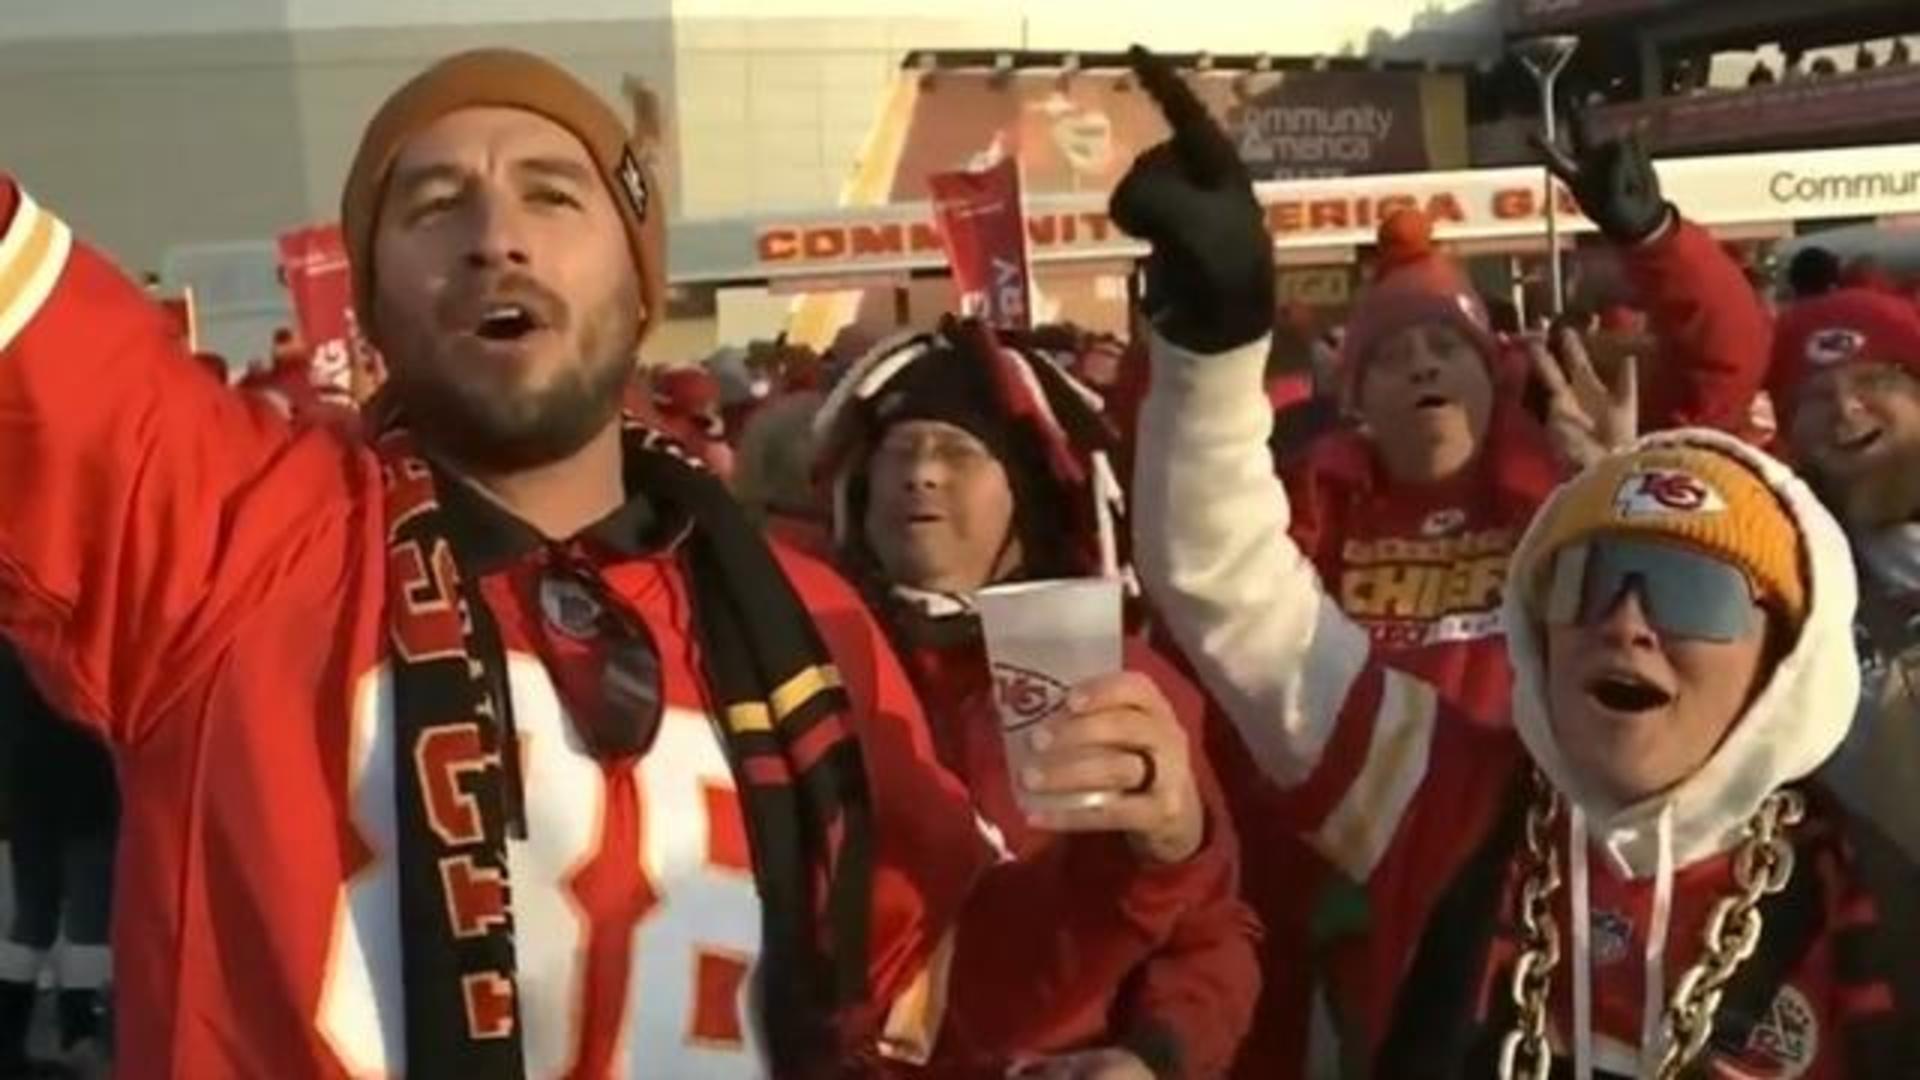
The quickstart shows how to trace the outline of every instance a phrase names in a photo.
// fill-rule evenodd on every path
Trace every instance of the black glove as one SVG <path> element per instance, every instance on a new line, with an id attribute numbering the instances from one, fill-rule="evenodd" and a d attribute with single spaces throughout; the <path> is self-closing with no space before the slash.
<path id="1" fill-rule="evenodd" d="M 1585 119 L 1577 113 L 1569 118 L 1572 154 L 1556 145 L 1549 145 L 1536 134 L 1530 140 L 1549 170 L 1570 189 L 1582 210 L 1610 240 L 1623 245 L 1636 244 L 1654 235 L 1666 224 L 1674 210 L 1664 199 L 1651 158 L 1637 133 L 1621 139 L 1590 140 Z"/>
<path id="2" fill-rule="evenodd" d="M 1273 245 L 1247 171 L 1234 146 L 1182 78 L 1150 51 L 1135 45 L 1129 57 L 1141 84 L 1156 99 L 1172 130 L 1172 138 L 1140 155 L 1113 194 L 1109 215 L 1123 231 L 1153 246 L 1147 265 L 1147 306 L 1154 325 L 1169 342 L 1199 354 L 1219 353 L 1257 341 L 1272 331 L 1275 303 Z"/>

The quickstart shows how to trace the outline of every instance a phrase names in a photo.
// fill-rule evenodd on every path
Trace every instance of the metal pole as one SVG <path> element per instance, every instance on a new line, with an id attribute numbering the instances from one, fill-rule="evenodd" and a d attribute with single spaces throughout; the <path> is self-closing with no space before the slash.
<path id="1" fill-rule="evenodd" d="M 1525 285 L 1525 266 L 1523 261 L 1518 255 L 1508 256 L 1508 269 L 1510 298 L 1523 331 L 1532 325 Z"/>
<path id="2" fill-rule="evenodd" d="M 1570 35 L 1556 35 L 1529 39 L 1518 44 L 1515 55 L 1534 77 L 1539 90 L 1544 136 L 1548 144 L 1557 146 L 1557 118 L 1554 106 L 1554 91 L 1559 75 L 1578 46 L 1578 39 Z M 1565 289 L 1560 249 L 1555 177 L 1549 169 L 1544 171 L 1546 234 L 1552 312 L 1557 317 L 1564 311 Z"/>
<path id="3" fill-rule="evenodd" d="M 1556 192 L 1556 180 L 1551 170 L 1543 167 L 1549 274 L 1552 311 L 1556 319 L 1564 313 L 1565 299 L 1562 258 L 1560 250 Z M 1546 140 L 1550 146 L 1557 146 L 1557 119 L 1554 107 L 1554 89 L 1559 71 L 1559 67 L 1549 68 L 1539 82 Z"/>

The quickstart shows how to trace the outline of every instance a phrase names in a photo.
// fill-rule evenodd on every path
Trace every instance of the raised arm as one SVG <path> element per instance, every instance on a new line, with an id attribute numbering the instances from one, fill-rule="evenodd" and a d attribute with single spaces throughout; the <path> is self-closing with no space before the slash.
<path id="1" fill-rule="evenodd" d="M 1150 597 L 1196 670 L 1312 842 L 1355 880 L 1371 879 L 1427 777 L 1438 712 L 1433 688 L 1373 660 L 1368 639 L 1325 591 L 1312 564 L 1288 537 L 1289 504 L 1265 446 L 1272 421 L 1261 384 L 1273 295 L 1271 242 L 1247 177 L 1230 143 L 1178 75 L 1143 52 L 1135 58 L 1142 82 L 1161 103 L 1175 136 L 1140 158 L 1114 196 L 1113 217 L 1124 229 L 1151 242 L 1148 301 L 1156 329 L 1152 385 L 1142 417 L 1134 496 L 1135 559 Z"/>
<path id="2" fill-rule="evenodd" d="M 254 489 L 278 458 L 298 455 L 281 421 L 206 376 L 175 342 L 157 308 L 100 254 L 75 239 L 66 224 L 0 174 L 0 475 L 0 632 L 13 639 L 39 684 L 62 711 L 112 741 L 136 740 L 169 699 L 212 661 L 217 637 L 271 572 L 271 564 L 328 493 L 340 492 L 340 452 L 325 455 L 335 482 L 327 484 L 315 458 L 303 482 L 279 485 L 272 505 Z"/>
<path id="3" fill-rule="evenodd" d="M 1115 192 L 1111 216 L 1125 231 L 1150 242 L 1147 303 L 1154 328 L 1151 387 L 1140 420 L 1134 496 L 1135 560 L 1151 598 L 1214 699 L 1221 704 L 1270 776 L 1283 785 L 1297 784 L 1311 772 L 1331 734 L 1341 704 L 1368 660 L 1368 640 L 1325 592 L 1312 565 L 1288 538 L 1289 504 L 1266 447 L 1272 421 L 1262 379 L 1273 316 L 1273 243 L 1236 149 L 1184 80 L 1162 61 L 1136 48 L 1134 66 L 1167 119 L 1173 137 L 1141 155 Z"/>
<path id="4" fill-rule="evenodd" d="M 1570 116 L 1571 150 L 1535 141 L 1550 168 L 1570 189 L 1584 212 L 1617 248 L 1640 300 L 1648 310 L 1659 354 L 1641 389 L 1640 428 L 1647 431 L 1680 426 L 1708 426 L 1739 435 L 1748 428 L 1751 404 L 1765 383 L 1771 343 L 1770 319 L 1740 269 L 1703 228 L 1683 218 L 1665 198 L 1650 155 L 1638 137 L 1591 140 L 1582 116 Z"/>
<path id="5" fill-rule="evenodd" d="M 1266 348 L 1263 340 L 1227 353 L 1204 357 L 1159 339 L 1155 342 L 1153 386 L 1142 417 L 1135 483 L 1135 558 L 1151 599 L 1207 688 L 1230 717 L 1268 776 L 1285 787 L 1300 782 L 1314 769 L 1332 734 L 1335 721 L 1369 659 L 1370 642 L 1325 590 L 1315 568 L 1289 537 L 1289 503 L 1265 447 L 1272 421 L 1259 390 Z"/>
<path id="6" fill-rule="evenodd" d="M 1706 426 L 1738 435 L 1750 429 L 1752 403 L 1765 384 L 1771 352 L 1771 320 L 1739 266 L 1702 227 L 1676 214 L 1665 233 L 1622 250 L 1622 257 L 1639 298 L 1649 312 L 1649 324 L 1657 342 L 1657 361 L 1642 397 L 1641 428 L 1646 431 L 1688 426 Z"/>

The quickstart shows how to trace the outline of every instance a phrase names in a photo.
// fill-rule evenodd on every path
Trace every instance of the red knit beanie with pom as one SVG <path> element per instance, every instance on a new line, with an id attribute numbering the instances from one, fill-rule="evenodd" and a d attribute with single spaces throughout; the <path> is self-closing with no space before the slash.
<path id="1" fill-rule="evenodd" d="M 1380 223 L 1376 234 L 1378 250 L 1374 278 L 1378 281 L 1402 268 L 1429 258 L 1434 252 L 1432 223 L 1426 214 L 1412 207 L 1394 211 Z"/>

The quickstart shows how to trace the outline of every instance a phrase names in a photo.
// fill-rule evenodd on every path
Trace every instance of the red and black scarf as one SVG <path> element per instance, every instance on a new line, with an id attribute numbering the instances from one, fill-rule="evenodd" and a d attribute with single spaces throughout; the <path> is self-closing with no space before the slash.
<path id="1" fill-rule="evenodd" d="M 773 1067 L 781 1077 L 832 1072 L 843 1058 L 866 996 L 872 853 L 871 808 L 862 755 L 847 722 L 849 700 L 810 617 L 761 537 L 720 483 L 658 434 L 630 427 L 624 447 L 625 484 L 688 524 L 676 550 L 690 590 L 710 692 L 722 708 L 724 737 L 747 824 L 764 930 L 757 999 Z M 524 1072 L 507 842 L 521 826 L 519 781 L 499 633 L 471 575 L 462 572 L 461 544 L 435 485 L 456 482 L 437 473 L 402 429 L 380 438 L 387 530 L 388 628 L 394 677 L 401 920 L 408 1075 L 415 1080 L 522 1080 Z"/>

